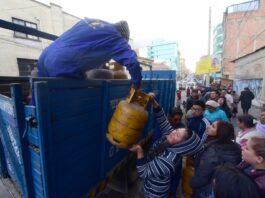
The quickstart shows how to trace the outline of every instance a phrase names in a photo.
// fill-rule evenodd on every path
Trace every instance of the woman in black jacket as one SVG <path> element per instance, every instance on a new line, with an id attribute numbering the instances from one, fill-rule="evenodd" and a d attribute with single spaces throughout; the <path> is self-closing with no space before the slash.
<path id="1" fill-rule="evenodd" d="M 234 129 L 233 125 L 227 122 L 221 121 L 217 121 L 207 128 L 207 133 L 210 140 L 205 145 L 204 151 L 197 156 L 195 160 L 195 173 L 190 182 L 190 186 L 192 187 L 193 191 L 193 196 L 191 197 L 198 198 L 203 198 L 209 196 L 212 192 L 212 179 L 215 172 L 215 168 L 219 165 L 226 164 L 230 164 L 236 166 L 241 160 L 241 151 L 240 146 L 233 141 L 235 138 Z"/>
<path id="2" fill-rule="evenodd" d="M 244 91 L 242 91 L 240 97 L 239 96 L 239 101 L 241 101 L 241 106 L 244 114 L 248 114 L 248 112 L 251 107 L 252 101 L 255 97 L 253 93 L 252 93 L 248 87 L 244 88 Z"/>
<path id="3" fill-rule="evenodd" d="M 220 106 L 219 108 L 225 112 L 228 119 L 230 120 L 232 116 L 232 113 L 230 108 L 228 107 L 226 98 L 223 96 L 221 96 L 218 100 L 218 102 Z"/>

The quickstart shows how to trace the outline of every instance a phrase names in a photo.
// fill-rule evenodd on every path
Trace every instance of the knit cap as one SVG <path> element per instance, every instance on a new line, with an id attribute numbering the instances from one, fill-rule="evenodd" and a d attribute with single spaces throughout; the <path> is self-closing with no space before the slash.
<path id="1" fill-rule="evenodd" d="M 115 22 L 115 26 L 122 36 L 128 41 L 129 41 L 130 34 L 129 27 L 127 21 L 120 21 L 116 23 Z"/>

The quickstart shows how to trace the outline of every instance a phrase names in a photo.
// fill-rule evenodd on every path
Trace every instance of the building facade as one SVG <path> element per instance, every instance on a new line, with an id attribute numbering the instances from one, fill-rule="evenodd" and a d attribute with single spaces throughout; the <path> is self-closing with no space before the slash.
<path id="1" fill-rule="evenodd" d="M 169 65 L 170 69 L 175 70 L 177 71 L 177 75 L 178 74 L 180 63 L 180 58 L 179 47 L 177 43 L 178 42 L 173 42 L 161 40 L 156 40 L 152 42 L 151 43 L 147 48 L 147 53 L 148 57 L 156 62 L 163 62 L 167 65 Z"/>
<path id="2" fill-rule="evenodd" d="M 220 65 L 222 71 L 222 62 L 223 48 L 224 38 L 223 23 L 221 23 L 214 27 L 213 34 L 213 53 L 212 57 L 217 61 L 216 64 Z"/>
<path id="3" fill-rule="evenodd" d="M 21 25 L 59 36 L 74 25 L 74 24 L 81 19 L 63 11 L 61 6 L 51 3 L 47 5 L 34 0 L 1 0 L 1 7 L 0 18 L 3 20 Z M 2 49 L 0 52 L 0 76 L 28 76 L 33 68 L 36 67 L 37 60 L 44 48 L 48 46 L 52 41 L 40 38 L 30 35 L 1 28 L 0 35 L 0 48 Z"/>
<path id="4" fill-rule="evenodd" d="M 265 46 L 251 53 L 248 54 L 233 61 L 235 63 L 234 88 L 239 94 L 245 87 L 249 87 L 252 92 L 254 93 L 255 97 L 254 104 L 260 106 L 265 104 L 265 80 L 264 82 L 265 76 Z"/>
<path id="5" fill-rule="evenodd" d="M 255 0 L 239 4 L 233 5 L 227 8 L 223 18 L 224 28 L 223 66 L 223 75 L 230 79 L 234 79 L 235 71 L 235 67 L 233 62 L 231 61 L 250 53 L 261 47 L 265 45 L 265 0 Z"/>

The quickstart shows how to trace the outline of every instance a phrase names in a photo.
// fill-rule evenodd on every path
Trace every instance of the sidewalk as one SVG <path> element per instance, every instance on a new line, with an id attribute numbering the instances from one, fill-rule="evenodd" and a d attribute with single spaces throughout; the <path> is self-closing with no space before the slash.
<path id="1" fill-rule="evenodd" d="M 6 187 L 3 183 L 2 178 L 0 180 L 0 197 L 3 198 L 12 198 L 14 197 L 10 194 L 12 193 L 9 193 Z"/>

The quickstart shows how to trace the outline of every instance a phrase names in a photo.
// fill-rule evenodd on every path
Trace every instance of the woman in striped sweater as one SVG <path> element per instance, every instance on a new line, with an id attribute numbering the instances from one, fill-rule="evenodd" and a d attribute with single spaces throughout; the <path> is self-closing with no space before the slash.
<path id="1" fill-rule="evenodd" d="M 200 139 L 195 133 L 185 128 L 181 128 L 174 130 L 171 126 L 167 119 L 163 110 L 155 100 L 154 98 L 154 94 L 149 94 L 158 125 L 159 124 L 162 135 L 161 139 L 153 144 L 147 155 L 145 157 L 142 147 L 139 145 L 134 145 L 130 150 L 137 153 L 137 170 L 139 175 L 144 181 L 144 190 L 145 198 L 167 198 L 169 194 L 170 184 L 170 179 L 172 174 L 174 174 L 176 165 L 181 156 L 186 155 L 194 154 L 201 150 L 202 146 L 202 143 L 206 138 L 206 136 L 203 137 L 202 141 Z"/>

